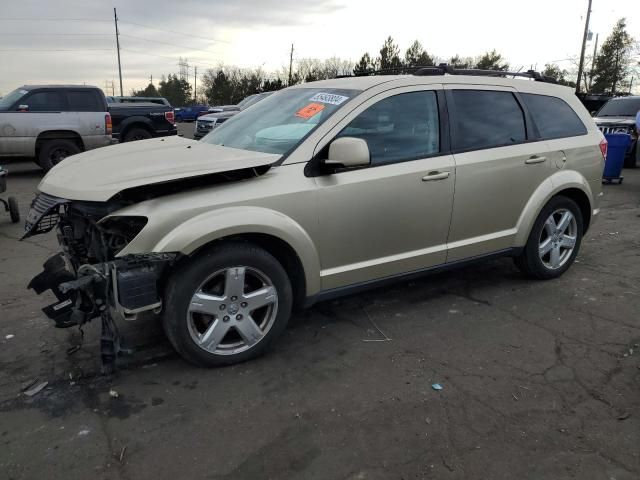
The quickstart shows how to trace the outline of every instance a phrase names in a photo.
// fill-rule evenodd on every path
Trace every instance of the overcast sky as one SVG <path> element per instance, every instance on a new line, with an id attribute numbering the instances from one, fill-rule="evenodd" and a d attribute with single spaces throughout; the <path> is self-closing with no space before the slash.
<path id="1" fill-rule="evenodd" d="M 243 67 L 263 66 L 264 70 L 276 70 L 288 63 L 290 44 L 295 43 L 294 58 L 325 58 L 336 56 L 356 61 L 366 51 L 376 56 L 385 38 L 391 34 L 403 51 L 417 38 L 431 54 L 445 59 L 454 55 L 475 56 L 494 48 L 504 55 L 515 69 L 557 61 L 566 68 L 571 66 L 564 60 L 579 54 L 587 0 L 453 0 L 448 2 L 429 0 L 395 0 L 384 2 L 364 0 L 118 0 L 0 0 L 0 95 L 23 84 L 44 83 L 88 83 L 104 88 L 105 82 L 118 79 L 112 7 L 117 7 L 120 24 L 124 94 L 146 85 L 151 74 L 155 82 L 162 74 L 177 73 L 179 56 L 186 57 L 201 73 L 208 67 L 221 63 Z M 600 43 L 607 36 L 618 18 L 627 17 L 631 34 L 640 31 L 639 5 L 627 1 L 593 0 L 591 31 L 600 34 Z"/>

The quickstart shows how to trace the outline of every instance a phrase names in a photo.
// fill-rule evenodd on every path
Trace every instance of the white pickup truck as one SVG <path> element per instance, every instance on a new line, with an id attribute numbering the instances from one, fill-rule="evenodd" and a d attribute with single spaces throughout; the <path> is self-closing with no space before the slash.
<path id="1" fill-rule="evenodd" d="M 71 85 L 32 85 L 18 88 L 0 99 L 0 157 L 24 157 L 33 158 L 43 169 L 48 170 L 66 157 L 84 151 L 112 144 L 112 123 L 105 97 L 102 91 L 96 87 Z"/>

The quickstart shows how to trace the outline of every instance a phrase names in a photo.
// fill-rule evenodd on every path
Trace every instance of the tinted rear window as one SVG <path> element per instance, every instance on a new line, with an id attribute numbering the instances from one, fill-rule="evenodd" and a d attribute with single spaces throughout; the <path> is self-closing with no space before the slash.
<path id="1" fill-rule="evenodd" d="M 91 91 L 70 91 L 66 93 L 69 111 L 82 112 L 97 112 L 105 110 L 101 102 L 95 92 Z"/>
<path id="2" fill-rule="evenodd" d="M 607 102 L 597 114 L 598 117 L 611 116 L 635 116 L 640 110 L 640 97 L 629 98 L 613 99 Z"/>
<path id="3" fill-rule="evenodd" d="M 510 92 L 475 90 L 452 90 L 454 118 L 454 150 L 470 150 L 497 147 L 520 143 L 526 141 L 526 131 L 524 115 L 514 95 Z"/>
<path id="4" fill-rule="evenodd" d="M 524 101 L 534 120 L 543 139 L 548 139 L 568 137 L 583 135 L 587 134 L 587 129 L 572 108 L 563 100 L 559 98 L 542 95 L 530 94 L 521 94 Z"/>

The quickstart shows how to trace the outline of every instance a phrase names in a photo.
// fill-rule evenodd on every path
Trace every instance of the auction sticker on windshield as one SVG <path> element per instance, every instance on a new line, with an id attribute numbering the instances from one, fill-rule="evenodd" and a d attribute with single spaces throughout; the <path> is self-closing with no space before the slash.
<path id="1" fill-rule="evenodd" d="M 311 103 L 302 108 L 297 112 L 296 111 L 296 116 L 304 119 L 308 119 L 321 112 L 325 107 L 324 105 L 316 103 Z"/>
<path id="2" fill-rule="evenodd" d="M 309 101 L 315 102 L 319 102 L 327 104 L 335 105 L 339 105 L 349 99 L 349 97 L 333 94 L 320 92 L 313 96 Z"/>

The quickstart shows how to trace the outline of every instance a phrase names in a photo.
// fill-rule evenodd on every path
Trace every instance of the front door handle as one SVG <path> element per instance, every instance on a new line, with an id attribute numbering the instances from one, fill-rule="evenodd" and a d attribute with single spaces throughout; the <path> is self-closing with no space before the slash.
<path id="1" fill-rule="evenodd" d="M 447 172 L 443 172 L 433 171 L 435 172 L 430 172 L 425 176 L 422 177 L 422 181 L 430 181 L 443 180 L 448 178 L 450 174 L 450 172 L 446 171 Z"/>
<path id="2" fill-rule="evenodd" d="M 544 156 L 540 156 L 534 155 L 525 161 L 526 164 L 536 164 L 545 162 L 548 159 Z"/>

